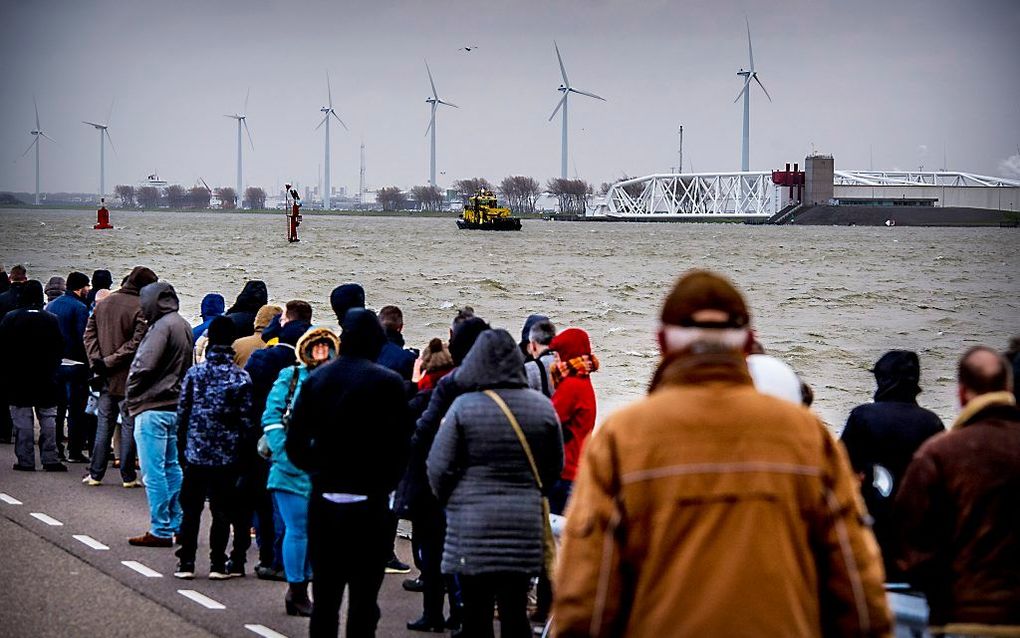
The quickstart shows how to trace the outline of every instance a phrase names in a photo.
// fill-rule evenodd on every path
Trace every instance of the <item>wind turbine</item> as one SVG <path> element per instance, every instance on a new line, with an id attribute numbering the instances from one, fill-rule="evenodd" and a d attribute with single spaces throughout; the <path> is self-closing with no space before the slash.
<path id="1" fill-rule="evenodd" d="M 563 93 L 563 96 L 550 116 L 549 121 L 552 121 L 558 111 L 562 109 L 561 174 L 561 179 L 567 179 L 568 171 L 568 98 L 570 93 L 575 93 L 604 101 L 606 99 L 595 94 L 571 87 L 565 69 L 557 44 L 553 41 L 559 63 L 563 81 L 558 90 Z"/>
<path id="2" fill-rule="evenodd" d="M 111 148 L 116 153 L 112 140 L 108 131 L 110 121 L 112 117 L 113 102 L 111 100 L 111 105 L 106 122 L 106 124 L 102 124 L 86 121 L 82 122 L 93 127 L 99 132 L 100 146 L 100 168 L 99 197 L 101 203 L 105 195 L 105 140 L 110 140 Z"/>
<path id="3" fill-rule="evenodd" d="M 41 129 L 39 118 L 37 103 L 33 96 L 33 102 L 35 106 L 35 129 L 30 132 L 34 137 L 33 141 L 23 154 L 19 158 L 23 157 L 35 146 L 35 205 L 40 205 L 40 137 L 45 138 L 55 143 L 55 141 L 44 133 Z"/>
<path id="4" fill-rule="evenodd" d="M 248 89 L 244 105 L 244 109 L 241 114 L 225 115 L 225 117 L 237 120 L 237 171 L 236 182 L 237 186 L 235 194 L 235 205 L 239 208 L 242 200 L 242 123 L 249 140 L 252 150 L 254 150 L 252 138 L 246 120 L 246 116 L 248 101 L 250 94 L 250 89 Z"/>
<path id="5" fill-rule="evenodd" d="M 750 84 L 752 80 L 756 81 L 771 103 L 771 98 L 755 71 L 749 26 L 749 22 L 745 16 L 745 22 L 747 27 L 749 62 L 749 70 L 742 69 L 736 74 L 745 78 L 743 88 L 734 101 L 735 104 L 743 95 L 743 127 L 741 161 L 741 170 L 745 172 L 749 171 L 749 106 Z"/>
<path id="6" fill-rule="evenodd" d="M 429 184 L 434 187 L 436 186 L 436 113 L 439 105 L 444 105 L 456 108 L 460 108 L 456 105 L 445 101 L 439 98 L 431 71 L 426 60 L 425 62 L 426 67 L 428 74 L 432 91 L 432 96 L 426 99 L 426 103 L 430 104 L 431 110 L 430 122 L 426 132 L 427 136 L 431 131 L 430 152 L 430 173 Z"/>
<path id="7" fill-rule="evenodd" d="M 335 112 L 333 108 L 329 75 L 327 70 L 328 107 L 323 107 L 319 110 L 324 113 L 324 117 L 315 130 L 317 130 L 325 124 L 325 165 L 323 199 L 323 210 L 331 210 L 330 169 L 330 116 L 334 117 L 346 130 L 350 130 Z"/>

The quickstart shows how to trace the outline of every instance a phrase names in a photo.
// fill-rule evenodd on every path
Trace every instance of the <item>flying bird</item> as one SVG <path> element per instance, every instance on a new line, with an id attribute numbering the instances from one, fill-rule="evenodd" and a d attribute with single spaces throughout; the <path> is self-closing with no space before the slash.
<path id="1" fill-rule="evenodd" d="M 473 46 L 462 47 L 457 50 L 461 51 L 470 52 L 474 50 L 475 49 L 480 48 L 476 45 L 471 45 Z"/>

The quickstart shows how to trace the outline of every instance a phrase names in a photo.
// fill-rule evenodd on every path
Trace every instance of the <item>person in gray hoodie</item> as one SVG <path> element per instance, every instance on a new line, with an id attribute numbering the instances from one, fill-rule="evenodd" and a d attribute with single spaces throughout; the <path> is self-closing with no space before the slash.
<path id="1" fill-rule="evenodd" d="M 173 544 L 173 535 L 179 530 L 182 514 L 179 497 L 182 480 L 177 437 L 177 406 L 183 379 L 193 360 L 192 326 L 178 313 L 179 300 L 173 287 L 168 282 L 159 281 L 141 288 L 140 305 L 148 328 L 138 347 L 129 370 L 124 408 L 135 423 L 134 435 L 150 510 L 151 529 L 142 535 L 128 540 L 131 545 L 170 548 Z"/>
<path id="2" fill-rule="evenodd" d="M 528 388 L 521 350 L 507 331 L 499 329 L 483 331 L 455 374 L 457 383 L 472 390 L 458 397 L 444 417 L 427 458 L 427 473 L 432 490 L 446 509 L 447 527 L 441 571 L 459 576 L 464 606 L 463 633 L 467 636 L 492 636 L 493 603 L 498 603 L 502 636 L 528 636 L 532 632 L 526 609 L 531 577 L 539 574 L 543 565 L 543 521 L 542 494 L 521 441 L 497 400 L 484 391 L 492 390 L 515 417 L 533 455 L 542 486 L 547 489 L 555 483 L 563 467 L 564 454 L 559 422 L 551 401 L 537 391 Z"/>

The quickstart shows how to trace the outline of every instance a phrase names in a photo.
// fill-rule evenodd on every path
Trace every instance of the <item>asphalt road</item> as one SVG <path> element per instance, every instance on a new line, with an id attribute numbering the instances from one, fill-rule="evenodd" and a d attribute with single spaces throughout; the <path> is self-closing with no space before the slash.
<path id="1" fill-rule="evenodd" d="M 195 580 L 182 580 L 172 577 L 177 562 L 172 549 L 139 548 L 128 545 L 127 538 L 143 533 L 148 528 L 148 512 L 144 489 L 123 489 L 117 471 L 111 468 L 102 487 L 87 487 L 80 482 L 86 466 L 71 464 L 69 473 L 15 472 L 13 446 L 0 444 L 0 637 L 15 636 L 22 638 L 76 634 L 98 636 L 237 636 L 294 637 L 307 635 L 307 619 L 287 616 L 284 610 L 285 583 L 258 580 L 251 572 L 247 577 L 221 581 L 208 581 L 207 547 L 208 510 L 204 513 Z M 378 637 L 422 637 L 428 635 L 406 630 L 405 623 L 420 616 L 420 594 L 409 593 L 400 588 L 405 575 L 387 575 L 380 596 L 381 618 Z M 398 537 L 397 555 L 410 564 L 410 542 Z M 254 545 L 249 553 L 248 572 L 257 560 Z"/>

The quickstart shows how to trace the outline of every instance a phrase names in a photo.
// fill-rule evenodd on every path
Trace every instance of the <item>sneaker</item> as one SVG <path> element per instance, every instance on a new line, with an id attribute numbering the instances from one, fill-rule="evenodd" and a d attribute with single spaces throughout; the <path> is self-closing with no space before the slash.
<path id="1" fill-rule="evenodd" d="M 15 463 L 13 466 L 13 470 L 18 471 L 30 472 L 34 472 L 35 470 L 34 466 L 28 466 Z"/>
<path id="2" fill-rule="evenodd" d="M 121 483 L 123 488 L 139 488 L 143 487 L 142 483 L 136 479 L 134 480 Z"/>
<path id="3" fill-rule="evenodd" d="M 137 537 L 129 538 L 128 541 L 130 545 L 135 546 L 169 548 L 173 546 L 173 539 L 155 536 L 149 532 L 147 532 L 142 535 Z"/>
<path id="4" fill-rule="evenodd" d="M 174 577 L 182 579 L 193 579 L 195 576 L 195 563 L 192 561 L 180 561 L 174 574 Z"/>
<path id="5" fill-rule="evenodd" d="M 210 580 L 225 580 L 229 579 L 233 576 L 228 572 L 227 567 L 223 564 L 214 564 L 210 566 L 209 577 Z"/>
<path id="6" fill-rule="evenodd" d="M 407 591 L 412 592 L 424 592 L 424 584 L 420 577 L 413 579 L 405 579 L 402 583 L 402 588 Z"/>
<path id="7" fill-rule="evenodd" d="M 43 464 L 43 470 L 49 472 L 67 472 L 68 470 L 67 466 L 59 462 L 51 463 Z"/>
<path id="8" fill-rule="evenodd" d="M 100 480 L 95 479 L 90 475 L 92 474 L 88 474 L 83 477 L 82 482 L 84 484 L 91 487 L 100 486 L 103 482 Z"/>
<path id="9" fill-rule="evenodd" d="M 411 569 L 409 565 L 403 563 L 395 557 L 386 564 L 385 573 L 390 574 L 405 574 L 410 573 Z"/>
<path id="10" fill-rule="evenodd" d="M 244 577 L 246 576 L 244 563 L 236 563 L 232 560 L 228 560 L 226 564 L 226 569 L 231 577 Z"/>
<path id="11" fill-rule="evenodd" d="M 283 582 L 287 580 L 285 574 L 282 570 L 277 570 L 269 566 L 258 564 L 254 570 L 258 579 Z"/>

